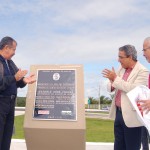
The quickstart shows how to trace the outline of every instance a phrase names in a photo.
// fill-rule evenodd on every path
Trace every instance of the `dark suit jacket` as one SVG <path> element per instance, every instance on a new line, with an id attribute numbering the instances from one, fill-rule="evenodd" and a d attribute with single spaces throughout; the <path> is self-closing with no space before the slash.
<path id="1" fill-rule="evenodd" d="M 23 77 L 20 81 L 16 81 L 14 75 L 10 76 L 4 76 L 4 71 L 3 64 L 0 60 L 0 90 L 5 90 L 7 86 L 8 86 L 13 82 L 15 81 L 17 86 L 18 87 L 22 88 L 25 87 L 26 84 L 23 82 Z M 19 70 L 15 64 L 12 60 L 8 60 L 9 65 L 13 68 L 13 70 L 15 73 Z"/>

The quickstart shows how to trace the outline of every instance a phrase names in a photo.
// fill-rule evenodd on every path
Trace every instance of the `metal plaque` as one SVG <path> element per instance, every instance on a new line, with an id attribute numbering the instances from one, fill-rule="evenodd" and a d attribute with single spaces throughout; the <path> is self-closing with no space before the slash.
<path id="1" fill-rule="evenodd" d="M 33 117 L 34 119 L 53 120 L 58 120 L 75 121 L 77 120 L 76 113 L 77 113 L 76 94 L 76 70 L 62 70 L 58 69 L 60 70 L 37 70 L 37 82 L 35 99 Z"/>

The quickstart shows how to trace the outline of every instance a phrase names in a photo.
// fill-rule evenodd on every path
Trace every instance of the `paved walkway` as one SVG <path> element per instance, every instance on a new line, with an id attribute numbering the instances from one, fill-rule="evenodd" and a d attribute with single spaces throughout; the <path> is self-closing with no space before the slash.
<path id="1" fill-rule="evenodd" d="M 96 143 L 90 142 L 86 142 L 86 150 L 113 150 L 113 143 L 108 143 L 94 142 Z M 11 146 L 10 150 L 27 150 L 25 140 L 16 139 L 12 139 Z"/>
<path id="2" fill-rule="evenodd" d="M 113 143 L 104 143 L 96 142 L 94 143 L 90 142 L 86 142 L 86 150 L 113 150 Z M 10 150 L 27 150 L 25 140 L 12 139 L 11 147 Z"/>
<path id="3" fill-rule="evenodd" d="M 86 142 L 86 150 L 113 150 L 113 143 L 98 143 Z M 27 150 L 25 140 L 12 139 L 11 147 L 10 150 Z"/>

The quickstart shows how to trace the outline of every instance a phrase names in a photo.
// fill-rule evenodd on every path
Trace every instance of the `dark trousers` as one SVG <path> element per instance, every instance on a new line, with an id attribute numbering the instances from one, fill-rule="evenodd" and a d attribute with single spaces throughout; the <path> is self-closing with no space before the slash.
<path id="1" fill-rule="evenodd" d="M 14 116 L 15 102 L 15 98 L 8 97 L 6 98 L 0 97 L 0 150 L 9 150 L 10 148 L 11 139 L 13 130 L 14 120 Z"/>
<path id="2" fill-rule="evenodd" d="M 138 127 L 128 128 L 125 124 L 123 119 L 121 110 L 117 109 L 116 114 L 116 118 L 114 124 L 114 129 L 115 139 L 114 146 L 114 150 L 140 150 L 141 144 L 141 128 L 143 127 Z"/>
<path id="3" fill-rule="evenodd" d="M 145 129 L 147 128 L 143 126 L 142 129 L 142 150 L 149 150 L 149 134 L 147 129 Z"/>

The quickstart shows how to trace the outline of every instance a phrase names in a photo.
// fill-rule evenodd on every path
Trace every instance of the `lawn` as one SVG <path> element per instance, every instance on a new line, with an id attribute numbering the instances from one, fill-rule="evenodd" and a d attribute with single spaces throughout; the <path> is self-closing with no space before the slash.
<path id="1" fill-rule="evenodd" d="M 15 134 L 13 136 L 14 139 L 24 139 L 24 134 L 23 127 L 24 115 L 19 115 L 21 116 L 16 116 L 15 119 Z"/>
<path id="2" fill-rule="evenodd" d="M 86 141 L 89 142 L 113 142 L 114 138 L 113 133 L 113 121 L 111 120 L 96 119 L 94 118 L 95 119 L 90 118 L 86 118 Z M 22 116 L 16 116 L 15 119 L 15 135 L 13 135 L 13 138 L 16 139 L 24 139 L 23 123 L 24 119 L 24 115 L 20 115 Z"/>
<path id="3" fill-rule="evenodd" d="M 114 140 L 113 131 L 114 133 L 113 128 L 113 121 L 111 120 L 98 119 L 86 118 L 86 141 L 89 142 L 113 142 Z"/>

